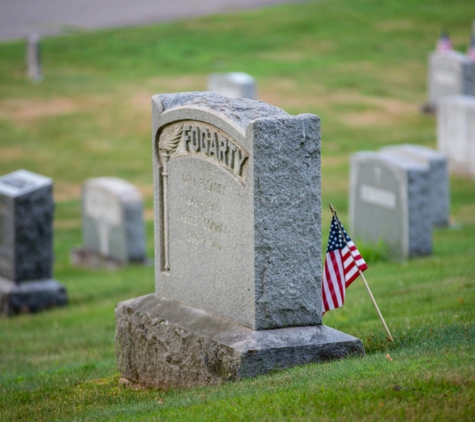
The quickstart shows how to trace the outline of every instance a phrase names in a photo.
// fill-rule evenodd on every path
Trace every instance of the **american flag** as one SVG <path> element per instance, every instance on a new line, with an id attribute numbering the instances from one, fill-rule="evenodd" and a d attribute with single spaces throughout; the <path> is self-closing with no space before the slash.
<path id="1" fill-rule="evenodd" d="M 327 250 L 325 260 L 322 289 L 323 313 L 342 306 L 344 302 L 346 289 L 359 275 L 359 270 L 363 271 L 367 269 L 367 265 L 361 256 L 353 242 L 341 224 L 337 217 L 333 216 L 331 226 Z M 346 243 L 341 232 L 343 231 L 346 241 Z"/>
<path id="2" fill-rule="evenodd" d="M 472 38 L 472 39 L 467 51 L 467 55 L 469 56 L 473 63 L 474 62 L 475 64 L 475 34 Z"/>
<path id="3" fill-rule="evenodd" d="M 448 33 L 447 31 L 442 31 L 441 35 L 437 42 L 436 47 L 436 51 L 440 53 L 445 53 L 451 51 L 453 51 L 453 47 Z"/>

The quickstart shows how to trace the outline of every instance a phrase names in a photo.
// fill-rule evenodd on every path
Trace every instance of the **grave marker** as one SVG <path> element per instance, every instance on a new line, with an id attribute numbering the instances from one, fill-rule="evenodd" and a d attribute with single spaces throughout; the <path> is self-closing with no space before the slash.
<path id="1" fill-rule="evenodd" d="M 360 239 L 364 242 L 376 245 L 381 241 L 389 248 L 391 258 L 401 259 L 421 255 L 429 255 L 432 251 L 432 217 L 430 209 L 430 191 L 429 166 L 411 158 L 390 152 L 360 152 L 352 156 L 351 163 L 350 188 L 350 225 L 355 243 Z"/>
<path id="2" fill-rule="evenodd" d="M 116 178 L 102 177 L 87 180 L 83 186 L 82 200 L 83 230 L 83 248 L 73 250 L 72 256 L 73 262 L 78 265 L 95 266 L 120 266 L 129 263 L 145 263 L 146 256 L 145 234 L 143 216 L 143 202 L 140 192 L 129 182 Z"/>
<path id="3" fill-rule="evenodd" d="M 233 98 L 242 98 L 257 99 L 257 88 L 255 79 L 251 76 L 242 72 L 232 72 L 230 73 L 219 73 L 210 75 L 208 81 L 208 90 L 219 94 Z"/>
<path id="4" fill-rule="evenodd" d="M 275 369 L 363 352 L 361 341 L 322 325 L 321 267 L 320 138 L 319 117 L 312 115 L 291 116 L 279 109 L 264 103 L 245 99 L 232 99 L 211 93 L 183 93 L 153 96 L 154 181 L 155 191 L 155 255 L 156 293 L 120 303 L 116 309 L 116 347 L 119 368 L 123 377 L 136 383 L 161 388 L 213 384 L 263 373 Z"/>
<path id="5" fill-rule="evenodd" d="M 442 53 L 434 52 L 430 53 L 429 62 L 429 103 L 434 107 L 440 99 L 446 96 L 457 95 L 474 95 L 474 64 L 467 55 L 454 51 Z"/>
<path id="6" fill-rule="evenodd" d="M 52 179 L 24 170 L 19 170 L 0 177 L 0 314 L 9 315 L 21 312 L 36 311 L 58 305 L 63 305 L 67 303 L 66 291 L 62 285 L 51 279 L 53 267 L 53 229 L 52 225 L 53 221 L 54 205 L 52 195 Z"/>
<path id="7" fill-rule="evenodd" d="M 382 148 L 381 151 L 407 156 L 413 159 L 429 165 L 430 173 L 430 208 L 432 215 L 433 225 L 441 227 L 449 225 L 450 209 L 450 187 L 449 180 L 447 159 L 445 155 L 432 149 L 421 145 L 404 144 L 402 145 L 394 145 Z"/>
<path id="8" fill-rule="evenodd" d="M 39 43 L 40 39 L 38 35 L 32 34 L 27 41 L 27 60 L 28 76 L 33 82 L 38 83 L 42 80 L 42 69 L 41 62 L 40 45 Z"/>
<path id="9" fill-rule="evenodd" d="M 437 123 L 437 144 L 439 151 L 445 155 L 449 161 L 449 168 L 450 172 L 475 177 L 475 97 L 463 96 L 454 96 L 445 98 L 439 102 L 438 106 Z"/>

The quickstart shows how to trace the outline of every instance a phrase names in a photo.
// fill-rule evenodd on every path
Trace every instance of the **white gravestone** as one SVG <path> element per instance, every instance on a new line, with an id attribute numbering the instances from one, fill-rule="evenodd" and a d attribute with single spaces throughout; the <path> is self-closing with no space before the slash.
<path id="1" fill-rule="evenodd" d="M 53 271 L 53 224 L 54 204 L 52 196 L 52 180 L 47 177 L 24 170 L 19 170 L 0 177 L 0 314 L 9 315 L 25 312 L 34 312 L 51 307 L 67 304 L 67 296 L 64 287 L 56 281 L 51 279 Z"/>
<path id="2" fill-rule="evenodd" d="M 82 264 L 96 267 L 98 259 L 102 259 L 106 263 L 110 261 L 123 265 L 130 262 L 141 263 L 145 262 L 146 256 L 145 234 L 143 216 L 143 202 L 140 192 L 130 183 L 122 179 L 107 177 L 88 179 L 84 184 L 82 197 L 83 201 L 83 248 L 73 251 L 73 261 L 77 264 Z"/>
<path id="3" fill-rule="evenodd" d="M 352 156 L 351 163 L 350 186 L 350 224 L 352 235 L 356 242 L 360 240 L 369 244 L 378 245 L 381 241 L 388 247 L 391 258 L 396 259 L 402 259 L 422 255 L 428 255 L 432 253 L 432 217 L 430 207 L 430 176 L 428 164 L 414 160 L 409 157 L 391 153 L 360 152 Z"/>
<path id="4" fill-rule="evenodd" d="M 413 159 L 429 165 L 430 173 L 430 187 L 431 191 L 430 198 L 430 207 L 432 215 L 432 219 L 434 226 L 442 227 L 449 225 L 450 209 L 450 188 L 447 159 L 445 155 L 435 150 L 424 146 L 412 144 L 404 144 L 402 145 L 393 145 L 382 148 L 381 151 L 392 153 L 405 155 Z"/>
<path id="5" fill-rule="evenodd" d="M 454 51 L 444 53 L 432 52 L 429 58 L 429 74 L 428 78 L 429 90 L 429 102 L 432 106 L 436 106 L 437 102 L 444 97 L 454 95 L 474 95 L 474 64 L 467 55 Z"/>
<path id="6" fill-rule="evenodd" d="M 475 97 L 463 96 L 455 96 L 445 98 L 439 102 L 438 106 L 437 121 L 437 149 L 449 159 L 449 169 L 451 173 L 471 176 L 475 178 Z"/>
<path id="7" fill-rule="evenodd" d="M 318 117 L 310 114 L 291 116 L 282 110 L 259 101 L 229 98 L 210 93 L 182 93 L 153 96 L 153 118 L 155 210 L 155 261 L 156 293 L 120 303 L 116 309 L 116 348 L 119 368 L 124 378 L 140 384 L 164 388 L 211 384 L 265 373 L 272 369 L 345 356 L 349 353 L 364 353 L 359 340 L 322 325 L 321 290 L 320 122 Z"/>
<path id="8" fill-rule="evenodd" d="M 208 81 L 208 91 L 214 92 L 224 96 L 227 96 L 233 98 L 242 98 L 257 99 L 257 88 L 255 79 L 251 76 L 242 72 L 232 72 L 230 73 L 219 73 L 210 75 Z"/>
<path id="9" fill-rule="evenodd" d="M 42 69 L 40 49 L 40 45 L 39 43 L 40 39 L 38 35 L 34 34 L 28 38 L 27 43 L 27 60 L 28 76 L 33 82 L 38 83 L 42 80 Z"/>

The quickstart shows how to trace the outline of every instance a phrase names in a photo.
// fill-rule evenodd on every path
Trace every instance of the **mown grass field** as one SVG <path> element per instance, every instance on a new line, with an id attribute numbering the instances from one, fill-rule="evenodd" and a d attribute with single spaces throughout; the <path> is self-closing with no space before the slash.
<path id="1" fill-rule="evenodd" d="M 348 289 L 346 306 L 325 315 L 323 323 L 363 339 L 367 356 L 320 365 L 309 365 L 217 387 L 205 387 L 182 391 L 132 391 L 119 387 L 114 351 L 115 303 L 154 291 L 153 268 L 130 267 L 116 272 L 75 269 L 69 263 L 70 248 L 81 243 L 79 197 L 82 182 L 88 177 L 113 176 L 124 178 L 137 185 L 145 197 L 149 256 L 153 255 L 150 97 L 156 93 L 206 89 L 207 74 L 218 71 L 243 71 L 257 77 L 260 98 L 293 114 L 311 112 L 322 117 L 323 231 L 328 234 L 331 216 L 326 203 L 333 202 L 343 222 L 347 223 L 349 155 L 353 152 L 398 143 L 415 143 L 435 147 L 435 116 L 419 114 L 418 107 L 426 98 L 427 53 L 433 49 L 442 25 L 448 29 L 457 50 L 466 51 L 475 5 L 469 0 L 438 1 L 386 0 L 322 0 L 151 26 L 77 34 L 42 40 L 45 81 L 35 86 L 25 78 L 24 43 L 0 43 L 0 175 L 22 167 L 55 178 L 55 278 L 68 287 L 70 306 L 38 314 L 0 320 L 0 421 L 129 420 L 332 420 L 391 421 L 474 420 L 475 410 L 475 180 L 451 177 L 453 228 L 434 231 L 434 256 L 397 263 L 379 259 L 378 254 L 364 248 L 370 267 L 365 274 L 396 341 L 390 344 L 360 280 Z"/>

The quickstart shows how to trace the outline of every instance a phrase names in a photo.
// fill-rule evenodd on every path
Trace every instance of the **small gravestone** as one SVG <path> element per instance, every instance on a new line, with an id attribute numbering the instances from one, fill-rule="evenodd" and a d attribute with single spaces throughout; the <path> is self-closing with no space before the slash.
<path id="1" fill-rule="evenodd" d="M 38 35 L 34 34 L 28 38 L 27 43 L 27 60 L 28 76 L 33 82 L 38 83 L 42 80 L 42 69 L 41 62 L 40 45 L 39 43 L 40 39 Z"/>
<path id="2" fill-rule="evenodd" d="M 233 98 L 242 98 L 257 99 L 257 91 L 255 78 L 243 72 L 232 72 L 230 73 L 219 73 L 210 75 L 208 81 L 208 90 L 219 94 Z"/>
<path id="3" fill-rule="evenodd" d="M 430 173 L 430 187 L 431 191 L 430 198 L 430 208 L 432 215 L 432 221 L 435 226 L 441 227 L 449 225 L 450 209 L 450 188 L 447 159 L 445 155 L 435 150 L 421 145 L 405 144 L 401 145 L 395 145 L 382 148 L 381 151 L 398 154 L 405 155 L 413 159 L 429 165 Z"/>
<path id="4" fill-rule="evenodd" d="M 0 177 L 0 315 L 9 315 L 25 312 L 34 312 L 50 307 L 63 305 L 67 303 L 67 295 L 63 285 L 52 279 L 53 261 L 53 224 L 54 204 L 52 196 L 52 179 L 24 170 L 17 171 Z"/>
<path id="5" fill-rule="evenodd" d="M 382 242 L 388 247 L 391 259 L 401 259 L 422 255 L 428 255 L 432 253 L 432 216 L 430 208 L 430 176 L 428 164 L 410 158 L 410 157 L 388 152 L 360 152 L 352 156 L 351 163 L 350 190 L 350 224 L 353 236 L 356 241 L 360 240 L 366 243 L 376 245 Z"/>
<path id="6" fill-rule="evenodd" d="M 116 350 L 119 368 L 125 380 L 151 387 L 163 388 L 215 384 L 295 365 L 364 353 L 360 340 L 322 325 L 321 258 L 320 119 L 314 115 L 291 116 L 282 110 L 259 101 L 229 98 L 210 93 L 183 93 L 153 96 L 153 117 L 155 208 L 155 293 L 120 303 L 116 306 Z"/>
<path id="7" fill-rule="evenodd" d="M 437 127 L 437 142 L 438 150 L 448 158 L 449 162 L 449 169 L 451 173 L 475 177 L 475 97 L 463 96 L 454 96 L 445 98 L 439 102 L 438 106 Z"/>
<path id="8" fill-rule="evenodd" d="M 441 98 L 453 95 L 474 95 L 474 64 L 467 55 L 454 51 L 444 53 L 432 52 L 429 58 L 429 103 L 434 107 Z"/>
<path id="9" fill-rule="evenodd" d="M 117 267 L 132 263 L 142 264 L 146 262 L 146 251 L 142 196 L 135 186 L 122 179 L 107 177 L 88 179 L 83 185 L 82 198 L 83 238 L 83 247 L 72 251 L 72 260 L 74 264 L 95 267 Z"/>

